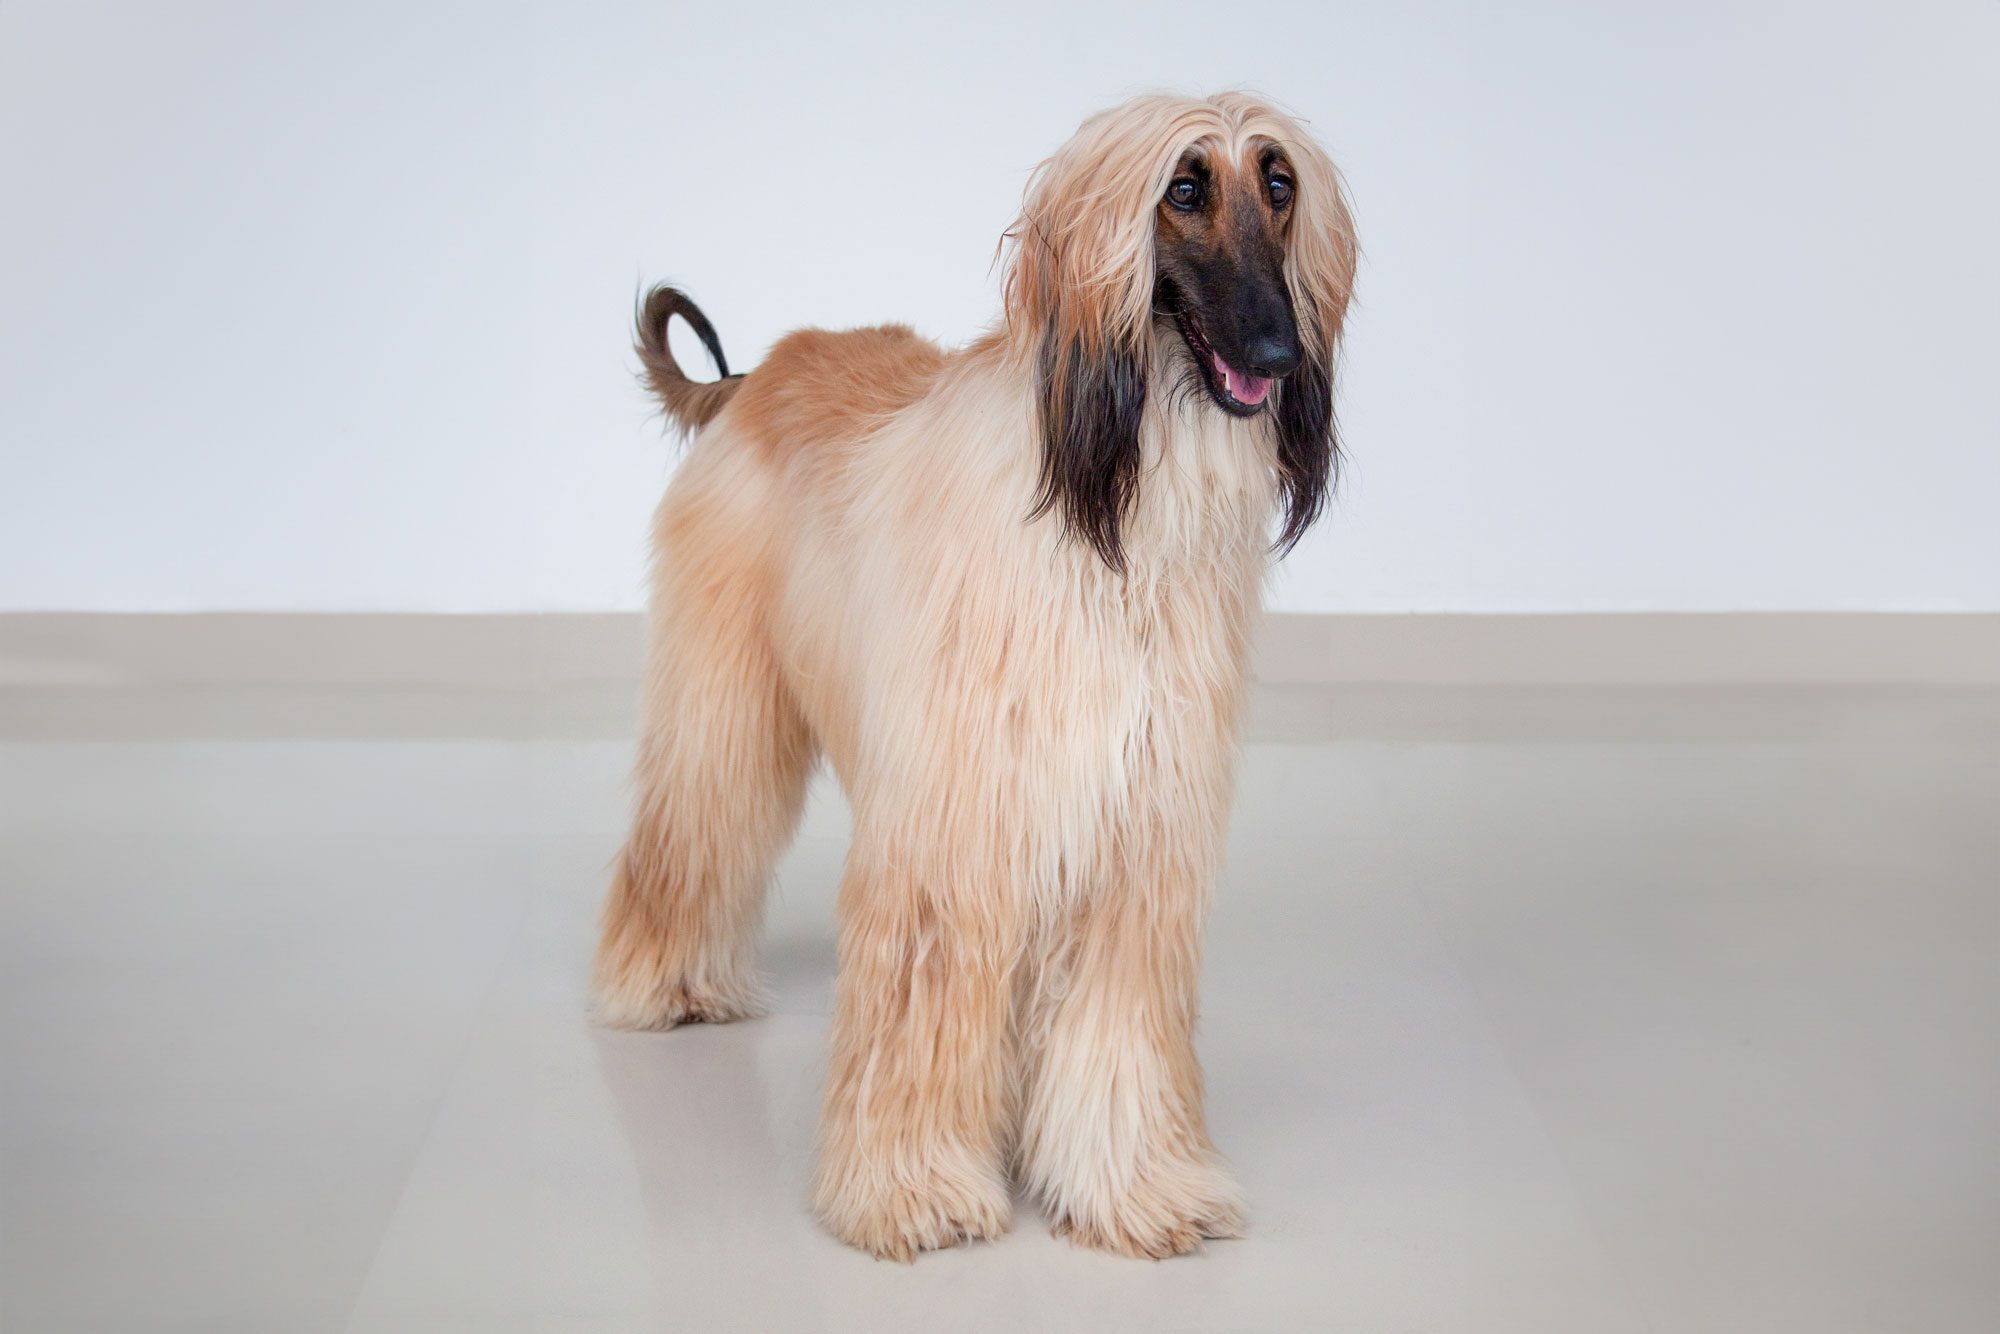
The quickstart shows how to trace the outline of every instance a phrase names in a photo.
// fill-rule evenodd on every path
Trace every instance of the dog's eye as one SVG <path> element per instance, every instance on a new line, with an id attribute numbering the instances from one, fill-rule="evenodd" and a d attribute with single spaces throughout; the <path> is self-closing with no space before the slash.
<path id="1" fill-rule="evenodd" d="M 1281 176 L 1274 176 L 1269 179 L 1268 185 L 1269 195 L 1274 208 L 1283 208 L 1291 201 L 1293 193 L 1293 184 L 1288 178 Z"/>
<path id="2" fill-rule="evenodd" d="M 1181 178 L 1173 181 L 1166 192 L 1167 201 L 1176 208 L 1185 211 L 1191 211 L 1199 207 L 1202 201 L 1202 192 L 1200 183 L 1190 178 Z"/>

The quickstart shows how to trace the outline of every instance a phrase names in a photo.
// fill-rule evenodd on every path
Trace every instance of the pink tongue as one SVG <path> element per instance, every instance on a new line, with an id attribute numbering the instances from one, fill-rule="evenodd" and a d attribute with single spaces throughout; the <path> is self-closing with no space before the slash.
<path id="1" fill-rule="evenodd" d="M 1229 366 L 1222 358 L 1211 351 L 1212 362 L 1229 395 L 1236 400 L 1248 406 L 1259 405 L 1269 393 L 1272 383 L 1271 378 L 1245 375 Z"/>

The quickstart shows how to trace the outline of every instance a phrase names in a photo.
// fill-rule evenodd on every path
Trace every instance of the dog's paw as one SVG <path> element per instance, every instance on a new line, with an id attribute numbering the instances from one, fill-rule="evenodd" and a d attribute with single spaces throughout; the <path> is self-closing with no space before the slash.
<path id="1" fill-rule="evenodd" d="M 1053 1208 L 1052 1232 L 1082 1247 L 1133 1258 L 1164 1259 L 1198 1250 L 1204 1240 L 1243 1236 L 1245 1219 L 1240 1193 L 1225 1172 L 1213 1163 L 1191 1162 L 1143 1172 L 1122 1193 L 1094 1196 L 1087 1192 Z"/>
<path id="2" fill-rule="evenodd" d="M 760 986 L 751 983 L 728 986 L 700 985 L 679 981 L 637 986 L 601 980 L 596 989 L 592 1015 L 598 1023 L 611 1028 L 637 1031 L 661 1031 L 692 1023 L 725 1023 L 760 1016 L 768 1011 L 768 1002 Z"/>
<path id="3" fill-rule="evenodd" d="M 922 1171 L 910 1180 L 867 1171 L 846 1175 L 824 1169 L 813 1200 L 818 1217 L 837 1238 L 880 1259 L 910 1263 L 918 1253 L 1003 1236 L 1011 1224 L 1011 1196 L 997 1172 L 970 1169 Z"/>

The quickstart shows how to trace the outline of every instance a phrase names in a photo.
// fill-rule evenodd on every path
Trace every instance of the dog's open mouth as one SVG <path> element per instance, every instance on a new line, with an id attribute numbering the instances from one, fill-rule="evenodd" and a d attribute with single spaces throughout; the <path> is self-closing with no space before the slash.
<path id="1" fill-rule="evenodd" d="M 1272 378 L 1247 374 L 1233 367 L 1211 347 L 1192 318 L 1182 311 L 1175 310 L 1174 317 L 1178 328 L 1214 397 L 1225 410 L 1240 416 L 1249 416 L 1259 411 L 1269 396 L 1275 382 Z"/>

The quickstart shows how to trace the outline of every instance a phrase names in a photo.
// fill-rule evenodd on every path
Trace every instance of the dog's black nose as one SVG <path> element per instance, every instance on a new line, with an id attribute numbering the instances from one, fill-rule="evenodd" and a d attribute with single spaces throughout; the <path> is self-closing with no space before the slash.
<path id="1" fill-rule="evenodd" d="M 1278 378 L 1288 375 L 1298 366 L 1301 358 L 1296 338 L 1289 335 L 1263 335 L 1251 337 L 1245 348 L 1246 372 L 1251 375 L 1268 378 Z"/>

